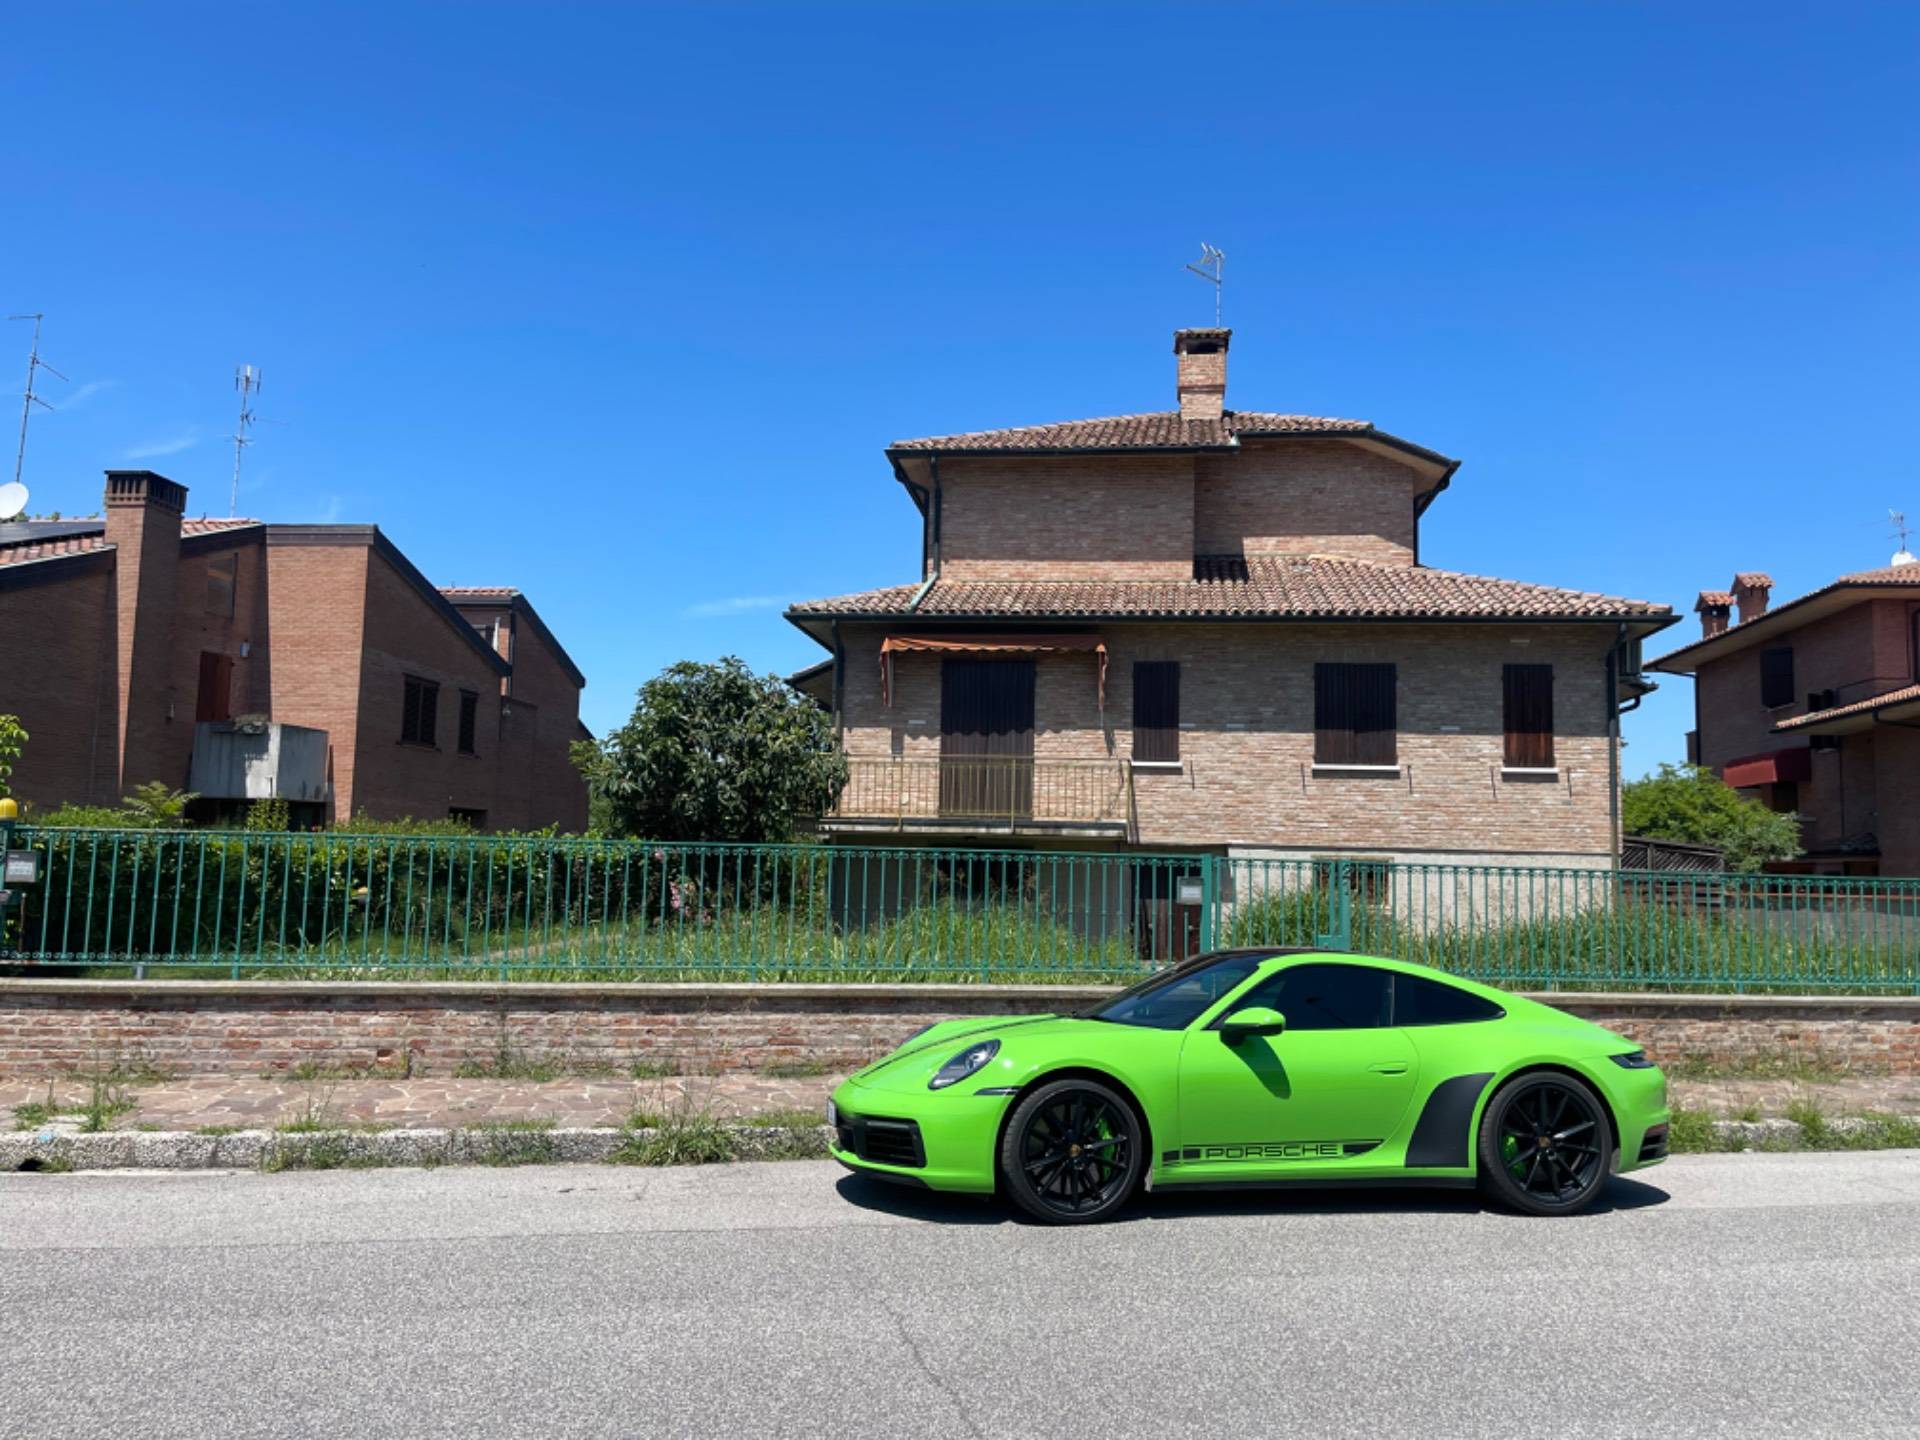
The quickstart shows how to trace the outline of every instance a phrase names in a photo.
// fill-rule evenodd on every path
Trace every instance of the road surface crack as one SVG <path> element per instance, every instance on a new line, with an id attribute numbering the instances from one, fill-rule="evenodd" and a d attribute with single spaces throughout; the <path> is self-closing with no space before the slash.
<path id="1" fill-rule="evenodd" d="M 984 1433 L 976 1423 L 961 1397 L 933 1368 L 908 1330 L 903 1317 L 882 1298 L 879 1306 L 893 1322 L 898 1336 L 909 1352 L 916 1366 L 936 1390 L 950 1401 L 969 1435 L 978 1440 L 984 1440 Z"/>

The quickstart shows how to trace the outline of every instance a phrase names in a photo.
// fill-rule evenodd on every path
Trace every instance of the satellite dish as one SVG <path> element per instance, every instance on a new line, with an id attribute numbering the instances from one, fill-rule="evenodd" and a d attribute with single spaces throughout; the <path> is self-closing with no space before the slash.
<path id="1" fill-rule="evenodd" d="M 0 484 L 0 522 L 11 521 L 24 512 L 29 498 L 29 492 L 26 486 L 16 481 Z"/>

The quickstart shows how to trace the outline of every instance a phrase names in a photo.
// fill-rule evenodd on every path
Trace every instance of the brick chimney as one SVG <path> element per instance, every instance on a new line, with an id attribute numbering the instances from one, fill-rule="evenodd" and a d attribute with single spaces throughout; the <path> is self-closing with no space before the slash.
<path id="1" fill-rule="evenodd" d="M 1703 638 L 1711 638 L 1727 631 L 1733 598 L 1730 592 L 1702 590 L 1699 594 L 1695 608 L 1701 619 L 1702 633 Z"/>
<path id="2" fill-rule="evenodd" d="M 105 538 L 114 548 L 118 722 L 117 795 L 156 778 L 181 786 L 174 752 L 191 749 L 191 714 L 184 732 L 173 729 L 172 650 L 174 612 L 177 608 L 182 516 L 186 502 L 187 488 L 145 469 L 107 471 Z M 185 742 L 173 743 L 182 732 Z"/>
<path id="3" fill-rule="evenodd" d="M 1177 359 L 1177 391 L 1182 420 L 1220 420 L 1224 409 L 1227 355 L 1231 333 L 1229 329 L 1181 329 L 1175 332 L 1174 349 Z"/>
<path id="4" fill-rule="evenodd" d="M 1761 572 L 1742 572 L 1735 575 L 1732 586 L 1732 597 L 1738 609 L 1738 623 L 1745 624 L 1766 614 L 1772 581 L 1770 576 Z"/>

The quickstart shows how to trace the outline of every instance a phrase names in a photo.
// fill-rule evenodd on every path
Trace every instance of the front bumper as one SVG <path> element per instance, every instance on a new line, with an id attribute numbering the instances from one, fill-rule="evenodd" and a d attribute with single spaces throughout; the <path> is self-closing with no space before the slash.
<path id="1" fill-rule="evenodd" d="M 1010 1096 L 986 1093 L 965 1083 L 947 1090 L 920 1094 L 889 1089 L 885 1091 L 849 1080 L 833 1091 L 836 1131 L 830 1153 L 850 1169 L 943 1191 L 990 1193 L 995 1189 L 995 1151 Z"/>

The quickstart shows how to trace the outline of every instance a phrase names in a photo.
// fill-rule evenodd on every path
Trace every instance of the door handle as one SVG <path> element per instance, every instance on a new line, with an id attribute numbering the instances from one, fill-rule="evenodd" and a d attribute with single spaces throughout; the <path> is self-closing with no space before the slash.
<path id="1" fill-rule="evenodd" d="M 1408 1064 L 1403 1061 L 1389 1061 L 1376 1063 L 1368 1067 L 1371 1073 L 1392 1076 L 1405 1074 L 1408 1070 Z"/>

